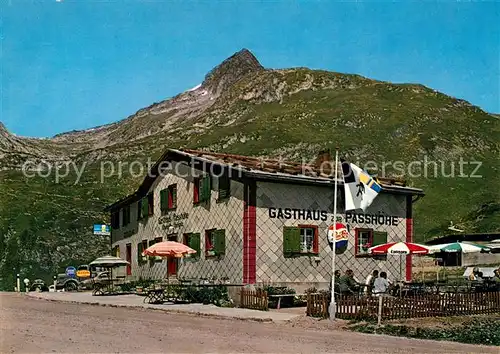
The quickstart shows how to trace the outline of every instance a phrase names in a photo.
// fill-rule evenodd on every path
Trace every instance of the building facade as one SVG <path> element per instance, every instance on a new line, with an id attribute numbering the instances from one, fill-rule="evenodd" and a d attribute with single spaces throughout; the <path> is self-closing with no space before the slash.
<path id="1" fill-rule="evenodd" d="M 126 273 L 133 279 L 148 278 L 161 279 L 170 276 L 195 279 L 219 279 L 235 284 L 269 284 L 289 286 L 301 291 L 308 287 L 327 288 L 331 277 L 331 248 L 327 238 L 328 227 L 333 224 L 334 175 L 326 176 L 319 163 L 305 167 L 296 164 L 239 156 L 187 150 L 168 150 L 160 159 L 135 193 L 108 207 L 112 217 L 112 248 L 131 263 Z M 373 256 L 366 253 L 369 247 L 387 242 L 412 240 L 412 203 L 424 193 L 420 189 L 409 188 L 388 180 L 381 180 L 383 190 L 364 214 L 343 211 L 343 181 L 339 179 L 337 220 L 345 224 L 350 234 L 346 251 L 336 256 L 336 266 L 342 273 L 349 269 L 353 270 L 356 278 L 362 280 L 375 269 L 387 272 L 390 280 L 411 279 L 411 258 L 398 256 Z M 196 254 L 183 259 L 158 259 L 142 257 L 141 252 L 150 245 L 166 239 L 184 243 L 196 250 Z"/>

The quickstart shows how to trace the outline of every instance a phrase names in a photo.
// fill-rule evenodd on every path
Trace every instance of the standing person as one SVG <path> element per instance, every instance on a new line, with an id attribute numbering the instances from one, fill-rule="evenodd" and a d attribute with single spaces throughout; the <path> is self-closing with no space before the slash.
<path id="1" fill-rule="evenodd" d="M 373 286 L 374 282 L 378 276 L 379 274 L 378 270 L 374 270 L 371 274 L 369 274 L 367 278 L 366 278 L 364 290 L 365 295 L 368 295 L 372 293 Z"/>
<path id="2" fill-rule="evenodd" d="M 387 291 L 389 287 L 389 283 L 387 279 L 387 275 L 386 272 L 381 272 L 379 277 L 375 279 L 373 287 L 373 292 L 375 296 L 379 296 L 387 293 Z"/>

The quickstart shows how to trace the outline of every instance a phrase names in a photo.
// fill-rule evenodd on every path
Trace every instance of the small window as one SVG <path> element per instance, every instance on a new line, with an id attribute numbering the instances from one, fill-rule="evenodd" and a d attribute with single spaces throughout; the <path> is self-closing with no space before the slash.
<path id="1" fill-rule="evenodd" d="M 193 183 L 193 204 L 196 204 L 200 202 L 200 197 L 199 199 L 200 193 L 200 184 L 201 178 L 194 178 Z"/>
<path id="2" fill-rule="evenodd" d="M 123 208 L 123 226 L 127 226 L 130 222 L 130 205 L 129 205 Z"/>
<path id="3" fill-rule="evenodd" d="M 220 201 L 226 199 L 230 197 L 230 179 L 228 175 L 224 175 L 218 178 L 218 200 Z"/>
<path id="4" fill-rule="evenodd" d="M 120 248 L 119 246 L 115 246 L 112 250 L 112 255 L 116 257 L 120 257 Z"/>
<path id="5" fill-rule="evenodd" d="M 375 231 L 372 229 L 355 228 L 355 256 L 361 257 L 370 256 L 382 260 L 386 260 L 388 255 L 373 255 L 369 253 L 369 248 L 379 245 L 387 243 L 387 232 L 379 231 Z"/>
<path id="6" fill-rule="evenodd" d="M 369 255 L 368 251 L 371 246 L 372 248 L 373 238 L 373 230 L 371 229 L 356 229 L 355 232 L 355 249 L 356 255 Z"/>
<path id="7" fill-rule="evenodd" d="M 150 266 L 154 264 L 156 262 L 162 262 L 162 257 L 158 256 L 150 256 L 149 258 L 150 262 Z M 160 242 L 164 241 L 162 237 L 158 237 L 154 239 L 149 241 L 149 243 L 148 247 L 150 247 L 159 242 Z"/>
<path id="8" fill-rule="evenodd" d="M 171 210 L 175 210 L 177 207 L 177 184 L 172 184 L 167 188 L 160 191 L 160 208 L 162 213 L 164 213 Z"/>
<path id="9" fill-rule="evenodd" d="M 173 184 L 168 187 L 168 209 L 171 210 L 176 209 L 177 205 L 177 184 Z"/>
<path id="10" fill-rule="evenodd" d="M 319 252 L 319 243 L 318 226 L 314 225 L 300 225 L 297 227 L 284 227 L 283 234 L 283 252 L 286 257 L 290 257 L 303 255 L 318 254 Z"/>
<path id="11" fill-rule="evenodd" d="M 205 257 L 219 257 L 225 255 L 225 230 L 212 229 L 205 232 Z"/>
<path id="12" fill-rule="evenodd" d="M 142 204 L 142 199 L 137 202 L 137 220 L 141 220 L 143 217 L 142 213 L 143 209 L 142 206 L 143 202 Z"/>
<path id="13" fill-rule="evenodd" d="M 146 240 L 141 241 L 143 242 L 138 243 L 137 248 L 137 256 L 138 264 L 141 265 L 147 262 L 147 256 L 143 256 L 142 254 L 148 247 L 148 241 Z"/>
<path id="14" fill-rule="evenodd" d="M 119 211 L 117 212 L 113 212 L 111 215 L 111 228 L 116 230 L 120 228 L 120 215 Z"/>
<path id="15" fill-rule="evenodd" d="M 149 193 L 147 197 L 148 211 L 148 216 L 154 215 L 154 193 Z"/>
<path id="16" fill-rule="evenodd" d="M 148 197 L 141 199 L 138 203 L 138 220 L 146 219 L 148 217 L 150 209 L 149 202 L 149 195 Z"/>
<path id="17" fill-rule="evenodd" d="M 211 179 L 209 175 L 204 177 L 198 177 L 194 179 L 193 184 L 193 203 L 196 204 L 203 202 L 207 202 L 210 200 L 211 192 Z"/>

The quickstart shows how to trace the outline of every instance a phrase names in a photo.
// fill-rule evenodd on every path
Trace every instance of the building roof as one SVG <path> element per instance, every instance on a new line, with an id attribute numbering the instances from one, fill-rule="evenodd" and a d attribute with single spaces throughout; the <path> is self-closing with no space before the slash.
<path id="1" fill-rule="evenodd" d="M 426 241 L 426 245 L 433 245 L 465 241 L 466 242 L 499 242 L 495 240 L 500 240 L 500 232 L 493 232 L 491 233 L 473 233 L 469 234 L 465 233 L 459 234 L 448 235 L 432 239 L 427 242 Z"/>
<path id="2" fill-rule="evenodd" d="M 152 168 L 137 191 L 133 194 L 107 207 L 106 210 L 110 210 L 138 199 L 146 195 L 159 174 L 160 166 L 163 161 L 183 161 L 189 164 L 196 163 L 209 168 L 213 165 L 231 169 L 233 175 L 256 180 L 298 184 L 323 185 L 335 185 L 335 168 L 328 151 L 321 152 L 313 163 L 302 163 L 273 159 L 267 159 L 233 154 L 217 153 L 202 150 L 180 149 L 168 149 L 160 158 Z M 404 180 L 396 178 L 385 178 L 377 177 L 378 182 L 382 185 L 383 192 L 416 195 L 424 195 L 423 190 L 407 186 Z M 344 182 L 340 165 L 337 171 L 337 184 L 341 186 Z"/>

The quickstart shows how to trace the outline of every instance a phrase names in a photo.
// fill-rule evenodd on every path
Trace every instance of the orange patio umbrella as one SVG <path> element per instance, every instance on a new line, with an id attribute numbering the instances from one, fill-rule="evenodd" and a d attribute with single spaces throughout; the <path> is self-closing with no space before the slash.
<path id="1" fill-rule="evenodd" d="M 183 257 L 187 255 L 196 253 L 195 250 L 181 243 L 173 241 L 165 241 L 156 243 L 143 251 L 143 255 L 146 256 L 171 257 L 175 257 L 179 258 Z"/>
<path id="2" fill-rule="evenodd" d="M 196 253 L 195 250 L 181 243 L 173 241 L 164 241 L 162 242 L 156 243 L 145 250 L 141 253 L 145 256 L 151 256 L 160 257 L 164 258 L 169 257 L 181 258 L 187 255 Z M 167 280 L 169 283 L 169 274 L 167 270 Z"/>

